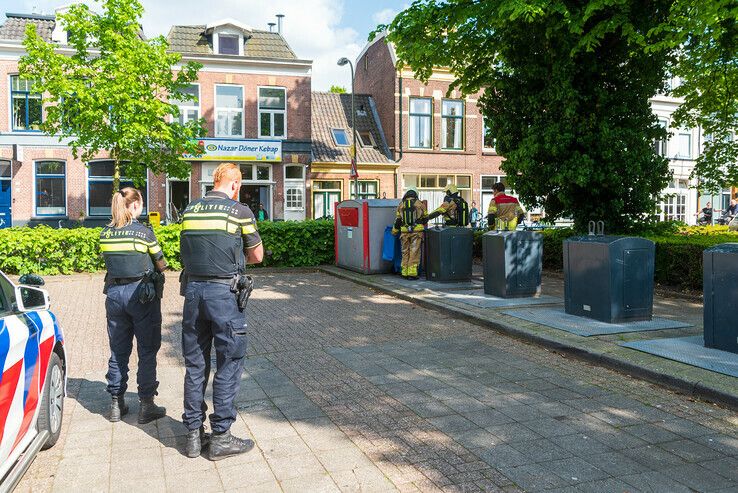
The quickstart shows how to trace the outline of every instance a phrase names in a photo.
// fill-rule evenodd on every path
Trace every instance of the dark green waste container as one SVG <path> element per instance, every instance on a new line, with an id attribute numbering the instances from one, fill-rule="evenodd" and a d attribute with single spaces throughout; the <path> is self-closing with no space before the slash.
<path id="1" fill-rule="evenodd" d="M 426 231 L 426 254 L 427 264 L 426 277 L 428 281 L 444 282 L 463 281 L 471 279 L 472 273 L 473 243 L 473 232 L 470 228 L 437 226 Z"/>
<path id="2" fill-rule="evenodd" d="M 738 243 L 724 243 L 703 251 L 704 337 L 705 347 L 738 353 Z"/>
<path id="3" fill-rule="evenodd" d="M 540 292 L 542 265 L 543 238 L 541 234 L 527 231 L 490 231 L 482 236 L 484 279 L 484 292 L 489 295 L 506 298 L 534 296 Z"/>

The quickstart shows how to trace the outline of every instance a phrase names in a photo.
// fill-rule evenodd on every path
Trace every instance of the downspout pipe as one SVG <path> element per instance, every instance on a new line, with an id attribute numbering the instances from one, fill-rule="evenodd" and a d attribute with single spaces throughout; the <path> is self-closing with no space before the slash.
<path id="1" fill-rule="evenodd" d="M 398 86 L 399 100 L 398 104 L 399 110 L 399 118 L 398 122 L 399 134 L 399 147 L 398 156 L 395 160 L 396 164 L 400 162 L 403 156 L 403 79 L 401 71 L 398 78 Z M 400 196 L 399 191 L 399 178 L 397 168 L 395 174 L 395 197 L 397 198 Z"/>

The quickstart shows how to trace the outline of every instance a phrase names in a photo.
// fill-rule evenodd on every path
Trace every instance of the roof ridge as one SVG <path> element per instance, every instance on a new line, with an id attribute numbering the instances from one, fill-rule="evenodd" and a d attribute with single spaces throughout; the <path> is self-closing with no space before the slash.
<path id="1" fill-rule="evenodd" d="M 18 18 L 38 20 L 42 20 L 55 21 L 55 15 L 36 14 L 34 13 L 29 14 L 17 13 L 5 13 L 6 18 Z"/>

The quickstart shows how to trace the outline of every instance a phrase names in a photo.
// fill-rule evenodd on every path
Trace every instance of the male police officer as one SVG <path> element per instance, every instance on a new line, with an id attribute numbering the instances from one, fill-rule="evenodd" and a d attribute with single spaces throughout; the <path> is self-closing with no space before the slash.
<path id="1" fill-rule="evenodd" d="M 405 194 L 396 212 L 396 220 L 393 227 L 392 233 L 395 234 L 400 231 L 401 248 L 402 254 L 401 273 L 402 277 L 413 279 L 418 279 L 418 266 L 420 262 L 420 256 L 424 227 L 423 222 L 426 215 L 426 210 L 424 204 L 418 198 L 417 190 L 411 188 Z"/>
<path id="2" fill-rule="evenodd" d="M 522 221 L 524 217 L 524 213 L 517 198 L 505 194 L 505 186 L 501 181 L 494 184 L 494 196 L 489 205 L 488 210 L 488 228 L 496 230 L 506 230 L 513 231 L 516 229 L 518 222 Z"/>
<path id="3" fill-rule="evenodd" d="M 211 346 L 215 346 L 217 367 L 213 382 L 213 412 L 210 416 L 212 432 L 208 454 L 209 460 L 217 460 L 249 451 L 255 446 L 253 441 L 232 436 L 229 430 L 236 417 L 234 401 L 239 389 L 246 348 L 246 322 L 242 304 L 238 302 L 245 264 L 260 263 L 263 258 L 263 249 L 253 213 L 249 207 L 237 202 L 242 178 L 239 168 L 233 163 L 223 163 L 213 172 L 214 189 L 204 197 L 189 204 L 183 214 L 183 229 L 180 240 L 185 301 L 183 310 L 182 343 L 186 369 L 184 385 L 184 406 L 183 421 L 189 432 L 187 436 L 186 455 L 193 458 L 199 456 L 206 437 L 203 426 L 207 409 L 204 396 L 210 372 L 210 360 Z"/>
<path id="4" fill-rule="evenodd" d="M 457 226 L 464 227 L 469 224 L 469 211 L 467 202 L 460 196 L 456 185 L 450 184 L 445 189 L 446 196 L 444 198 L 444 202 L 434 211 L 427 216 L 426 223 L 435 218 L 444 215 L 444 224 L 447 226 Z"/>

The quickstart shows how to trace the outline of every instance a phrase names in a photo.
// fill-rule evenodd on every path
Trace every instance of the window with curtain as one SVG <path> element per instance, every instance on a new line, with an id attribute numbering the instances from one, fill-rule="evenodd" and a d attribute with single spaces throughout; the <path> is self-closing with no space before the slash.
<path id="1" fill-rule="evenodd" d="M 450 150 L 459 150 L 463 149 L 464 104 L 463 100 L 443 100 L 442 105 L 442 148 Z"/>
<path id="2" fill-rule="evenodd" d="M 216 106 L 215 110 L 216 116 L 216 137 L 240 137 L 244 136 L 243 119 L 244 106 L 243 101 L 243 89 L 241 86 L 227 85 L 220 85 L 216 87 Z"/>
<path id="3" fill-rule="evenodd" d="M 412 148 L 431 148 L 432 136 L 432 98 L 410 98 L 409 106 L 409 146 Z"/>
<path id="4" fill-rule="evenodd" d="M 259 137 L 267 137 L 282 138 L 286 137 L 286 89 L 279 87 L 261 87 L 259 90 L 258 107 L 259 117 Z"/>

